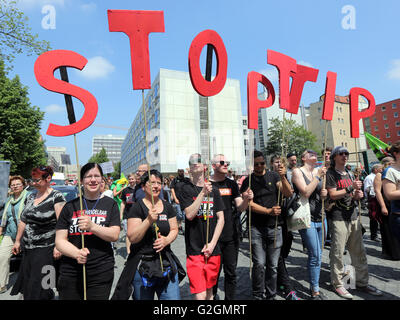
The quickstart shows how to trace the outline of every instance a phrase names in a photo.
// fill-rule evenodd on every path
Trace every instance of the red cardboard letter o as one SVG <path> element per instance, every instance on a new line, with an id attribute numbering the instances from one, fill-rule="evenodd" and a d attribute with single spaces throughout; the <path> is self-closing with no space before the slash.
<path id="1" fill-rule="evenodd" d="M 206 97 L 213 96 L 219 93 L 224 88 L 227 77 L 227 52 L 221 37 L 214 30 L 204 30 L 195 37 L 191 44 L 189 52 L 189 72 L 193 88 L 199 94 Z M 202 49 L 206 44 L 211 44 L 214 48 L 217 60 L 217 73 L 213 81 L 208 81 L 203 78 L 200 68 L 200 57 Z"/>
<path id="2" fill-rule="evenodd" d="M 44 53 L 37 58 L 34 67 L 34 71 L 37 82 L 46 89 L 57 93 L 66 94 L 73 96 L 80 100 L 83 104 L 85 108 L 84 114 L 80 120 L 75 123 L 65 126 L 57 125 L 50 123 L 46 134 L 57 137 L 72 135 L 82 131 L 90 126 L 94 121 L 97 115 L 98 107 L 95 97 L 89 92 L 81 88 L 67 82 L 54 78 L 54 71 L 61 66 L 72 67 L 82 70 L 87 63 L 87 59 L 75 52 L 64 50 L 52 50 Z"/>

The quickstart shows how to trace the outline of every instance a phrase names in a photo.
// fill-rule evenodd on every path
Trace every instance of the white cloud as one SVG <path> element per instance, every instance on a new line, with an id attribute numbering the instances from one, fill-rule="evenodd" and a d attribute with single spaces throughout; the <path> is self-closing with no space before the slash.
<path id="1" fill-rule="evenodd" d="M 91 3 L 87 3 L 80 5 L 80 7 L 82 11 L 87 13 L 92 12 L 96 10 L 97 6 L 94 2 L 89 2 Z"/>
<path id="2" fill-rule="evenodd" d="M 275 68 L 268 68 L 270 69 L 265 69 L 258 71 L 260 73 L 267 77 L 270 82 L 273 83 L 277 83 L 279 79 L 279 75 L 277 69 Z"/>
<path id="3" fill-rule="evenodd" d="M 44 108 L 44 111 L 47 113 L 57 113 L 61 112 L 65 110 L 65 106 L 64 108 L 56 104 L 52 104 Z"/>
<path id="4" fill-rule="evenodd" d="M 109 61 L 104 58 L 100 56 L 97 56 L 89 59 L 87 64 L 82 71 L 76 71 L 79 75 L 87 79 L 92 80 L 96 79 L 107 78 L 109 74 L 113 72 L 115 68 Z"/>
<path id="5" fill-rule="evenodd" d="M 396 59 L 391 61 L 391 68 L 387 74 L 387 76 L 389 79 L 398 80 L 400 79 L 400 59 Z"/>
<path id="6" fill-rule="evenodd" d="M 304 61 L 298 61 L 297 64 L 312 68 L 313 68 L 313 65 L 311 63 Z"/>

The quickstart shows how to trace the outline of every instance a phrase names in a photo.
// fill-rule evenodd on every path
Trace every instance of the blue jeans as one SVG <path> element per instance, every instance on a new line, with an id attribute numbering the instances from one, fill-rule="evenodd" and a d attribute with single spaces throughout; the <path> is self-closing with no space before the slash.
<path id="1" fill-rule="evenodd" d="M 400 243 L 400 214 L 397 214 L 391 213 L 389 217 L 389 223 L 393 234 L 397 239 Z"/>
<path id="2" fill-rule="evenodd" d="M 135 300 L 154 300 L 154 294 L 157 293 L 158 299 L 161 300 L 180 300 L 180 293 L 178 277 L 178 272 L 176 273 L 174 278 L 170 280 L 167 284 L 162 286 L 144 287 L 142 281 L 141 277 L 138 271 L 136 271 L 133 282 L 134 291 L 133 295 Z"/>
<path id="3" fill-rule="evenodd" d="M 175 208 L 177 216 L 176 214 L 176 217 L 178 222 L 180 221 L 184 221 L 185 217 L 184 213 L 183 213 L 179 204 L 174 203 L 173 206 Z"/>
<path id="4" fill-rule="evenodd" d="M 319 292 L 319 282 L 321 265 L 322 251 L 322 222 L 311 222 L 311 227 L 308 229 L 304 229 L 298 230 L 307 248 L 308 254 L 308 262 L 307 264 L 311 290 L 314 292 Z M 326 221 L 325 219 L 324 229 L 326 235 Z"/>
<path id="5" fill-rule="evenodd" d="M 276 234 L 276 246 L 274 249 L 274 243 L 275 227 L 260 227 L 252 226 L 251 231 L 252 259 L 253 263 L 252 274 L 252 288 L 254 299 L 263 299 L 264 295 L 264 290 L 267 299 L 273 298 L 276 294 L 277 290 L 277 267 L 283 241 L 282 238 L 282 227 L 278 226 Z"/>

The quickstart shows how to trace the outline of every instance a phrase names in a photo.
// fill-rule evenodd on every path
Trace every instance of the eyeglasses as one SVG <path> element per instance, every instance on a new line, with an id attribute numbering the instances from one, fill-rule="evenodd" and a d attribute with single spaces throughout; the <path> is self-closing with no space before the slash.
<path id="1" fill-rule="evenodd" d="M 91 175 L 89 176 L 85 176 L 84 179 L 89 180 L 93 179 L 98 180 L 102 180 L 102 176 L 100 175 Z"/>
<path id="2" fill-rule="evenodd" d="M 220 162 L 219 160 L 219 164 L 222 166 L 224 166 L 226 164 L 228 167 L 230 164 L 230 162 L 229 161 L 225 161 L 221 160 Z"/>
<path id="3" fill-rule="evenodd" d="M 260 165 L 261 166 L 265 165 L 265 162 L 255 162 L 254 165 L 256 166 Z"/>
<path id="4" fill-rule="evenodd" d="M 22 186 L 22 184 L 17 184 L 13 185 L 10 185 L 11 188 L 14 188 Z"/>
<path id="5" fill-rule="evenodd" d="M 37 183 L 41 181 L 42 180 L 44 180 L 42 178 L 34 179 L 32 177 L 31 181 L 34 183 Z"/>

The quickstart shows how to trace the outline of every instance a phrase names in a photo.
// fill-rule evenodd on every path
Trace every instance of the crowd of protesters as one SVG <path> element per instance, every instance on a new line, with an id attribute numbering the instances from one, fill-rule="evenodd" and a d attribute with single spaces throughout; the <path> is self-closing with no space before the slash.
<path id="1" fill-rule="evenodd" d="M 329 247 L 330 270 L 332 290 L 343 299 L 354 299 L 343 283 L 345 272 L 343 257 L 348 252 L 355 270 L 357 289 L 374 297 L 384 295 L 381 291 L 369 284 L 368 262 L 363 240 L 364 229 L 360 219 L 362 201 L 366 201 L 370 220 L 370 239 L 376 241 L 380 230 L 382 245 L 382 258 L 400 261 L 400 192 L 397 187 L 400 180 L 400 141 L 387 150 L 390 155 L 372 167 L 370 174 L 362 176 L 359 170 L 351 171 L 348 166 L 349 152 L 345 147 L 326 148 L 320 153 L 325 156 L 321 165 L 317 166 L 317 152 L 307 149 L 301 154 L 289 153 L 285 158 L 275 154 L 268 159 L 261 151 L 254 150 L 253 171 L 251 175 L 237 175 L 229 169 L 229 159 L 223 154 L 214 155 L 209 166 L 200 154 L 192 154 L 188 160 L 188 169 L 179 168 L 177 175 L 164 176 L 146 164 L 141 165 L 121 183 L 104 176 L 101 167 L 94 162 L 82 166 L 80 173 L 82 196 L 67 202 L 61 192 L 53 189 L 51 184 L 52 168 L 46 165 L 32 169 L 29 185 L 22 176 L 11 176 L 9 180 L 9 195 L 1 211 L 0 276 L 0 294 L 9 289 L 10 260 L 13 255 L 22 255 L 21 265 L 10 295 L 22 294 L 25 300 L 48 300 L 54 298 L 54 289 L 43 286 L 44 268 L 54 269 L 55 285 L 61 300 L 99 299 L 128 300 L 152 300 L 156 296 L 162 300 L 180 300 L 179 282 L 187 275 L 192 296 L 198 300 L 216 300 L 220 272 L 224 273 L 224 300 L 236 300 L 238 247 L 245 231 L 251 242 L 251 283 L 252 297 L 256 300 L 274 300 L 280 290 L 288 300 L 299 300 L 286 266 L 286 260 L 290 253 L 294 232 L 299 231 L 308 258 L 307 263 L 297 267 L 303 269 L 309 283 L 309 297 L 313 300 L 328 300 L 319 287 L 323 247 Z M 114 292 L 111 292 L 114 276 L 114 243 L 124 236 L 127 255 L 125 265 Z M 184 236 L 186 251 L 185 269 L 170 247 L 180 234 Z M 300 208 L 308 208 L 307 226 L 295 229 L 292 220 Z M 243 213 L 248 223 L 243 231 Z"/>

